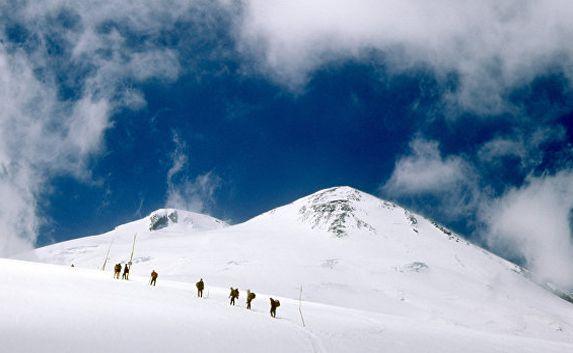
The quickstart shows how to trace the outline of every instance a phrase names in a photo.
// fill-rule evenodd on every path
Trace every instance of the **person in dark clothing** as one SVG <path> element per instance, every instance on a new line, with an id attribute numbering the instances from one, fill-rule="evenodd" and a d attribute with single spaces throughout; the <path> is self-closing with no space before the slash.
<path id="1" fill-rule="evenodd" d="M 121 264 L 119 263 L 114 266 L 114 277 L 115 279 L 119 279 L 119 278 L 121 271 Z"/>
<path id="2" fill-rule="evenodd" d="M 235 289 L 231 287 L 230 289 L 231 289 L 229 297 L 230 297 L 230 305 L 235 305 L 235 300 L 239 298 L 239 290 L 240 289 L 236 288 Z"/>
<path id="3" fill-rule="evenodd" d="M 203 282 L 202 278 L 196 283 L 197 291 L 197 295 L 198 297 L 202 297 L 203 295 L 204 286 L 204 282 Z"/>
<path id="4" fill-rule="evenodd" d="M 276 316 L 276 310 L 280 305 L 280 301 L 272 298 L 270 298 L 270 303 L 271 307 L 270 311 L 271 317 L 275 318 Z"/>
<path id="5" fill-rule="evenodd" d="M 256 295 L 255 293 L 250 291 L 251 290 L 247 290 L 247 309 L 251 309 L 251 301 L 255 299 Z"/>
<path id="6" fill-rule="evenodd" d="M 154 269 L 151 274 L 151 278 L 150 285 L 156 286 L 154 285 L 156 285 L 156 281 L 158 276 L 158 274 Z"/>
<path id="7" fill-rule="evenodd" d="M 128 280 L 129 278 L 129 268 L 128 264 L 125 264 L 123 272 L 122 279 Z"/>

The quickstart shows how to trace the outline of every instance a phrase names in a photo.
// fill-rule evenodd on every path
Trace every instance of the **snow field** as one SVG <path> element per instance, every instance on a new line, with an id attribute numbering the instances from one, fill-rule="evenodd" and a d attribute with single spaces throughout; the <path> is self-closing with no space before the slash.
<path id="1" fill-rule="evenodd" d="M 5 279 L 0 283 L 0 300 L 3 310 L 0 319 L 0 335 L 2 352 L 216 352 L 232 350 L 240 352 L 411 352 L 565 352 L 573 349 L 572 344 L 503 335 L 488 334 L 449 324 L 338 307 L 322 304 L 303 302 L 302 308 L 307 327 L 303 328 L 300 321 L 297 300 L 282 298 L 277 320 L 269 317 L 268 295 L 258 293 L 251 312 L 244 308 L 244 290 L 235 308 L 228 305 L 227 288 L 214 288 L 207 285 L 204 299 L 197 298 L 194 284 L 163 280 L 160 275 L 156 288 L 148 286 L 148 278 L 136 276 L 129 281 L 113 280 L 111 271 L 105 272 L 9 260 L 0 260 Z"/>
<path id="2" fill-rule="evenodd" d="M 224 289 L 209 289 L 211 298 L 203 300 L 196 298 L 194 285 L 164 281 L 160 276 L 157 287 L 148 287 L 147 278 L 135 276 L 131 281 L 114 280 L 111 273 L 58 266 L 43 265 L 6 260 L 0 260 L 5 279 L 0 286 L 0 299 L 3 308 L 0 323 L 1 352 L 193 352 L 222 352 L 231 349 L 237 351 L 312 352 L 306 335 L 288 320 L 271 320 L 266 310 L 262 310 L 263 298 L 254 303 L 255 311 L 251 313 L 240 307 L 228 307 Z"/>
<path id="3" fill-rule="evenodd" d="M 188 322 L 198 330 L 196 341 L 203 348 L 201 338 L 209 332 L 217 332 L 235 319 L 241 330 L 250 325 L 259 336 L 268 334 L 268 294 L 282 298 L 278 317 L 271 325 L 276 330 L 273 342 L 289 352 L 521 352 L 554 352 L 573 351 L 573 306 L 528 279 L 519 267 L 494 255 L 420 216 L 402 208 L 351 188 L 342 187 L 324 190 L 234 226 L 228 226 L 207 216 L 178 211 L 186 221 L 149 232 L 149 217 L 120 226 L 105 234 L 72 240 L 37 249 L 26 258 L 67 267 L 74 263 L 79 274 L 90 269 L 90 275 L 103 276 L 101 286 L 109 285 L 112 274 L 99 271 L 109 249 L 108 272 L 115 263 L 129 261 L 134 234 L 138 234 L 131 274 L 135 280 L 127 288 L 135 292 L 117 292 L 126 285 L 113 284 L 106 297 L 111 306 L 133 297 L 166 292 L 165 297 L 122 305 L 138 307 L 153 304 L 165 315 L 161 318 L 140 317 L 151 333 L 155 322 L 188 320 L 172 331 L 181 337 Z M 247 287 L 258 294 L 253 306 L 255 313 L 247 313 L 241 308 L 228 308 L 227 296 L 230 285 L 242 289 L 241 306 Z M 194 283 L 201 277 L 205 279 L 210 297 L 206 306 L 190 300 L 195 294 Z M 144 285 L 153 269 L 159 271 L 158 290 L 152 293 Z M 303 310 L 308 327 L 301 329 L 297 300 L 301 284 L 303 288 Z M 267 345 L 257 335 L 249 350 Z M 239 337 L 229 336 L 228 340 L 251 340 L 251 333 L 246 333 Z M 212 313 L 204 308 L 212 305 L 222 311 Z M 161 340 L 175 340 L 169 332 Z M 128 325 L 127 320 L 115 318 L 122 325 Z M 169 301 L 164 310 L 158 302 Z M 68 280 L 62 280 L 61 286 L 69 286 Z M 193 311 L 198 319 L 188 319 Z M 261 322 L 250 317 L 260 315 Z"/>

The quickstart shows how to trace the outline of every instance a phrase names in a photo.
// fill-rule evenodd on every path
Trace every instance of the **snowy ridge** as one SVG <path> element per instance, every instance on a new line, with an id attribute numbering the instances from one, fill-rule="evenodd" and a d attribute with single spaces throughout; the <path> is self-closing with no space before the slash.
<path id="1" fill-rule="evenodd" d="M 404 327 L 414 327 L 422 338 L 426 327 L 446 326 L 448 332 L 457 337 L 468 330 L 486 335 L 501 335 L 504 341 L 513 342 L 504 352 L 527 352 L 525 341 L 532 339 L 556 343 L 559 348 L 573 344 L 573 306 L 529 280 L 517 266 L 467 241 L 440 225 L 401 207 L 348 187 L 339 187 L 323 190 L 263 214 L 244 223 L 227 227 L 211 219 L 207 230 L 200 230 L 193 215 L 193 226 L 189 228 L 181 225 L 182 213 L 178 211 L 178 223 L 169 223 L 170 210 L 158 212 L 169 218 L 167 227 L 149 231 L 149 217 L 117 228 L 113 231 L 102 235 L 78 239 L 38 249 L 34 253 L 40 261 L 92 269 L 100 268 L 109 250 L 109 263 L 126 262 L 132 249 L 133 231 L 138 230 L 132 274 L 147 276 L 153 268 L 160 273 L 160 280 L 193 283 L 202 276 L 210 286 L 220 288 L 234 286 L 284 298 L 297 298 L 302 285 L 304 301 L 327 307 L 314 334 L 318 337 L 331 337 L 331 344 L 321 341 L 332 352 L 349 352 L 357 337 L 363 337 L 375 347 L 391 321 L 404 323 Z M 376 322 L 373 336 L 365 334 L 363 325 L 348 318 L 354 315 L 361 322 Z M 337 328 L 328 326 L 334 314 L 343 312 L 348 321 L 338 321 Z M 405 339 L 402 352 L 419 351 L 420 347 Z M 356 337 L 335 334 L 351 330 L 356 325 Z M 443 346 L 423 350 L 427 352 L 445 352 Z M 288 320 L 296 321 L 296 310 Z"/>

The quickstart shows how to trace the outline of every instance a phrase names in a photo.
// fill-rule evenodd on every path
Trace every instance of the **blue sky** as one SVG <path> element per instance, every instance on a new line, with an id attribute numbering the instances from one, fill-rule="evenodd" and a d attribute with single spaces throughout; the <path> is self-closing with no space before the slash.
<path id="1" fill-rule="evenodd" d="M 7 2 L 0 6 L 0 97 L 4 108 L 0 115 L 0 190 L 4 199 L 0 207 L 0 253 L 9 254 L 31 245 L 41 245 L 105 231 L 165 206 L 186 208 L 237 223 L 325 187 L 345 184 L 404 205 L 441 222 L 501 254 L 549 274 L 551 266 L 570 265 L 573 197 L 573 90 L 572 9 L 549 0 L 533 3 L 484 1 L 479 3 L 439 1 L 431 5 L 413 1 L 304 2 L 259 1 L 91 2 L 72 3 L 50 0 L 38 2 Z"/>

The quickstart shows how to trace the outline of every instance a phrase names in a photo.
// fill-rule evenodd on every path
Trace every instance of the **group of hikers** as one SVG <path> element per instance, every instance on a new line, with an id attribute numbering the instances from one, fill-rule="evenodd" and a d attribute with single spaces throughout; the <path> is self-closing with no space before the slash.
<path id="1" fill-rule="evenodd" d="M 114 278 L 118 280 L 122 269 L 122 267 L 120 263 L 117 263 L 114 267 Z M 123 271 L 122 279 L 128 280 L 129 278 L 129 264 L 125 264 Z"/>
<path id="2" fill-rule="evenodd" d="M 229 296 L 230 300 L 230 305 L 235 305 L 235 301 L 239 298 L 239 289 L 231 287 Z M 276 310 L 280 305 L 280 301 L 270 298 L 270 304 L 271 308 L 270 311 L 271 317 L 276 318 Z M 247 303 L 247 309 L 251 310 L 251 305 L 252 301 L 256 298 L 256 294 L 249 289 L 247 291 L 246 305 Z M 200 281 L 196 283 L 197 288 L 198 292 L 198 297 L 202 297 L 202 292 L 204 287 L 204 283 L 201 278 Z"/>
<path id="3" fill-rule="evenodd" d="M 272 298 L 270 298 L 270 313 L 271 317 L 275 318 L 277 309 L 280 305 L 280 301 Z M 229 296 L 230 300 L 230 305 L 235 305 L 235 301 L 239 298 L 239 289 L 231 287 Z M 205 287 L 202 277 L 196 284 L 197 290 L 197 296 L 202 299 L 203 296 L 203 291 Z M 252 301 L 256 298 L 256 294 L 248 289 L 246 301 L 247 307 L 250 311 Z M 114 266 L 114 278 L 119 280 L 122 269 L 120 262 Z M 125 264 L 123 268 L 123 272 L 122 279 L 129 280 L 129 272 L 130 268 L 129 264 Z M 154 270 L 151 273 L 150 286 L 155 286 L 158 277 L 158 273 Z"/>

